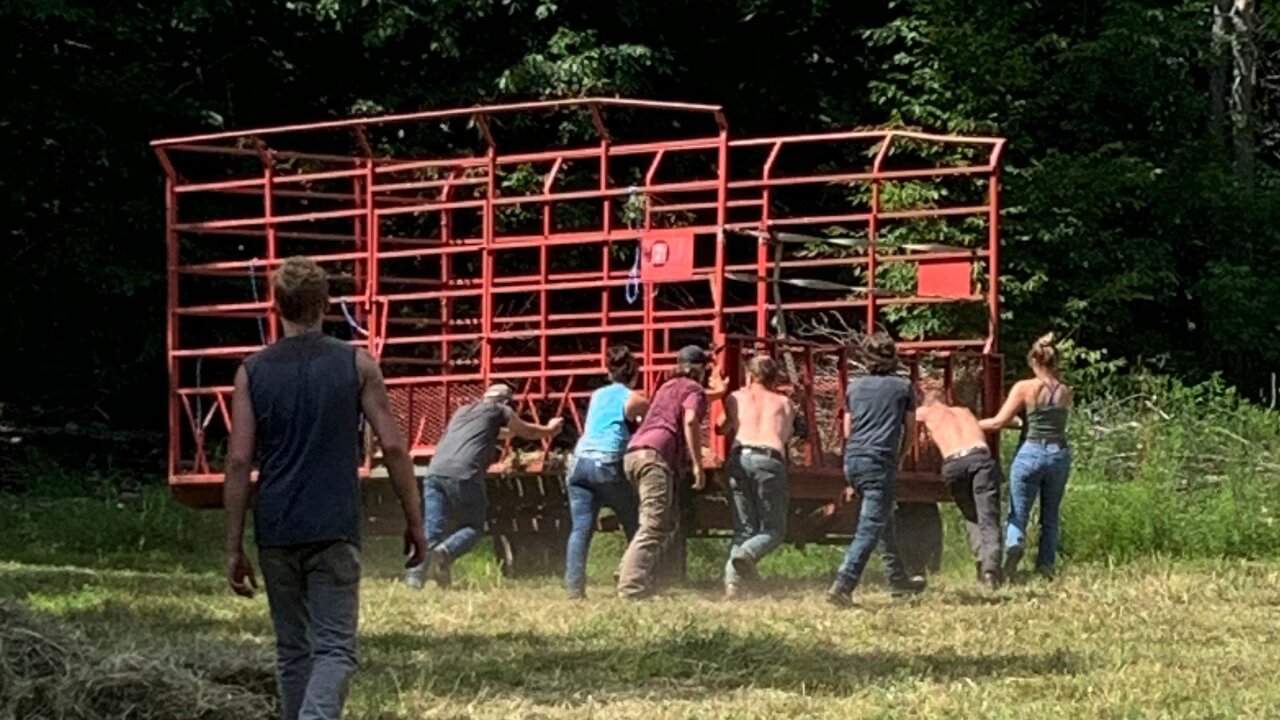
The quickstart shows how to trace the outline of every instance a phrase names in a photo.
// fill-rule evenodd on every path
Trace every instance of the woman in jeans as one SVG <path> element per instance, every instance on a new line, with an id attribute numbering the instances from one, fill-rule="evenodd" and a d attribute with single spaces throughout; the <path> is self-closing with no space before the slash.
<path id="1" fill-rule="evenodd" d="M 1037 573 L 1052 578 L 1059 540 L 1060 508 L 1071 467 L 1071 454 L 1067 441 L 1067 420 L 1073 397 L 1071 388 L 1062 383 L 1059 372 L 1059 358 L 1054 335 L 1050 333 L 1037 340 L 1029 351 L 1028 362 L 1035 377 L 1015 383 L 1004 405 L 996 416 L 980 422 L 984 430 L 996 430 L 1015 424 L 1019 413 L 1025 413 L 1025 435 L 1011 467 L 1010 511 L 1005 543 L 1004 575 L 1011 578 L 1025 550 L 1026 532 L 1031 510 L 1038 496 L 1040 503 L 1040 533 L 1036 564 Z"/>
<path id="2" fill-rule="evenodd" d="M 629 349 L 624 346 L 613 346 L 607 352 L 606 363 L 611 383 L 592 393 L 582 434 L 575 448 L 566 479 L 572 526 L 568 541 L 565 585 L 570 597 L 585 597 L 587 555 L 601 506 L 608 507 L 614 512 L 629 542 L 638 527 L 638 502 L 636 491 L 625 477 L 622 461 L 633 428 L 647 412 L 649 403 L 644 394 L 633 389 L 640 370 Z"/>

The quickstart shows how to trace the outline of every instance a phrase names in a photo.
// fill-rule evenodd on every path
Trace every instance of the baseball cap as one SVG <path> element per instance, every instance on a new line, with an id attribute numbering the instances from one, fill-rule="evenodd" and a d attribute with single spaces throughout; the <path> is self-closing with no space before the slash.
<path id="1" fill-rule="evenodd" d="M 710 355 L 702 348 L 695 345 L 689 345 L 681 349 L 677 354 L 677 361 L 682 364 L 699 365 L 704 365 L 710 363 Z"/>
<path id="2" fill-rule="evenodd" d="M 510 387 L 503 383 L 493 383 L 484 393 L 483 399 L 504 402 L 509 402 L 512 398 L 512 391 Z"/>

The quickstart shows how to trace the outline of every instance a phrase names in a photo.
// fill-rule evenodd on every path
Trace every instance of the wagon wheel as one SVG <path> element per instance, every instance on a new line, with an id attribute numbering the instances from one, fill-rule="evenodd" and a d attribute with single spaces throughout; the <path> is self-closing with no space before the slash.
<path id="1" fill-rule="evenodd" d="M 508 534 L 504 533 L 495 535 L 493 545 L 495 557 L 504 576 L 510 578 L 555 574 L 563 572 L 565 563 L 566 537 L 558 533 L 532 533 Z"/>
<path id="2" fill-rule="evenodd" d="M 940 570 L 943 550 L 943 527 L 938 505 L 934 503 L 899 503 L 895 513 L 896 531 L 901 559 L 907 571 L 912 574 L 927 574 Z"/>

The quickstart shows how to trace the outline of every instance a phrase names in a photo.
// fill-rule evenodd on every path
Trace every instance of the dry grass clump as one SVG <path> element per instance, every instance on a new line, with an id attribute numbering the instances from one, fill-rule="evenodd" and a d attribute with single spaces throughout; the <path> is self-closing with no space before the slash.
<path id="1" fill-rule="evenodd" d="M 106 654 L 54 619 L 37 614 L 14 600 L 0 600 L 0 720 L 266 720 L 275 714 L 274 691 L 270 671 L 236 657 L 205 650 L 187 658 L 164 652 Z"/>

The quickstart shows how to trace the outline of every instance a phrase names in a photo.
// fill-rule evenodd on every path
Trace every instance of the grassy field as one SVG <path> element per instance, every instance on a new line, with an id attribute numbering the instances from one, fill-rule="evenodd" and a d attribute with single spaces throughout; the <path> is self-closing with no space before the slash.
<path id="1" fill-rule="evenodd" d="M 596 547 L 590 600 L 569 602 L 554 579 L 505 581 L 483 551 L 463 561 L 455 590 L 411 592 L 398 583 L 396 548 L 381 539 L 369 544 L 362 610 L 362 662 L 349 704 L 351 718 L 856 718 L 1224 718 L 1280 716 L 1280 595 L 1280 564 L 1239 561 L 1140 561 L 1113 568 L 1095 564 L 1069 566 L 1057 582 L 1030 581 L 993 593 L 979 591 L 957 561 L 919 599 L 893 600 L 873 576 L 856 610 L 838 611 L 819 602 L 838 549 L 787 550 L 761 568 L 774 576 L 764 597 L 729 604 L 720 600 L 712 574 L 722 548 L 710 541 L 696 547 L 693 582 L 639 605 L 611 599 L 607 579 L 618 549 L 616 539 L 606 536 Z M 248 602 L 229 595 L 220 580 L 218 513 L 191 514 L 179 532 L 157 533 L 145 498 L 134 508 L 98 502 L 0 503 L 6 533 L 0 543 L 0 596 L 23 600 L 38 611 L 57 615 L 112 651 L 227 652 L 267 670 L 271 661 L 271 633 L 263 597 Z M 40 531 L 69 523 L 84 522 L 89 539 Z"/>

